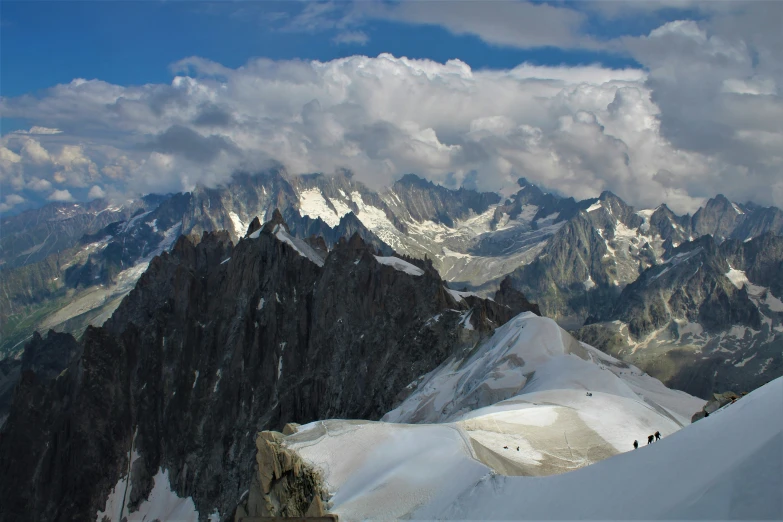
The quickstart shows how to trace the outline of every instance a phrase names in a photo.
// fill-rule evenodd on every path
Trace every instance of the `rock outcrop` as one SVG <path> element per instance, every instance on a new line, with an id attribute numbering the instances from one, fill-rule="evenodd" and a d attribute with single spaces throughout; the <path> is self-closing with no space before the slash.
<path id="1" fill-rule="evenodd" d="M 327 513 L 326 508 L 327 493 L 318 472 L 301 458 L 296 452 L 283 446 L 283 433 L 271 431 L 265 431 L 258 434 L 256 441 L 256 463 L 257 469 L 254 475 L 246 498 L 241 501 L 235 512 L 234 521 L 239 522 L 245 517 L 257 517 L 268 516 L 289 517 L 322 516 Z"/>

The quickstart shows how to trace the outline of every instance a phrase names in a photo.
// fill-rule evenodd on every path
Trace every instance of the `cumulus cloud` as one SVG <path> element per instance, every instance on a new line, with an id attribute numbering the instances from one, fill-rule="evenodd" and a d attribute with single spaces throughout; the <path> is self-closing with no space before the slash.
<path id="1" fill-rule="evenodd" d="M 64 189 L 62 190 L 55 190 L 46 198 L 50 201 L 65 202 L 72 201 L 74 199 L 69 190 Z"/>
<path id="2" fill-rule="evenodd" d="M 63 145 L 45 154 L 29 141 L 22 145 L 21 161 L 46 163 L 56 169 L 52 182 L 85 187 L 100 182 L 144 193 L 189 190 L 197 183 L 216 185 L 238 170 L 259 170 L 278 160 L 294 173 L 348 169 L 373 187 L 387 185 L 406 172 L 415 172 L 445 184 L 466 184 L 491 191 L 512 185 L 522 175 L 549 188 L 584 199 L 609 188 L 637 205 L 656 205 L 665 199 L 681 210 L 693 210 L 710 190 L 689 190 L 689 183 L 710 181 L 713 165 L 708 156 L 673 148 L 661 135 L 659 107 L 652 101 L 646 73 L 635 69 L 614 70 L 596 66 L 574 67 L 537 67 L 524 64 L 511 70 L 475 71 L 457 59 L 446 63 L 398 58 L 385 54 L 375 58 L 356 56 L 325 62 L 253 60 L 237 70 L 198 58 L 185 59 L 174 68 L 188 71 L 188 76 L 176 76 L 170 85 L 121 87 L 98 82 L 74 82 L 53 88 L 40 99 L 25 97 L 3 101 L 6 111 L 21 117 L 40 118 L 53 127 L 81 128 L 80 145 Z M 90 157 L 88 143 L 95 143 L 95 152 L 102 152 L 101 161 Z M 101 141 L 110 133 L 118 137 L 115 143 Z M 105 117 L 108 106 L 113 118 Z"/>
<path id="3" fill-rule="evenodd" d="M 0 204 L 0 213 L 6 212 L 11 209 L 15 206 L 25 202 L 24 198 L 16 194 L 9 194 L 4 198 L 4 202 Z"/>
<path id="4" fill-rule="evenodd" d="M 739 200 L 754 200 L 764 203 L 783 204 L 783 148 L 783 96 L 783 60 L 779 51 L 783 46 L 783 4 L 772 2 L 746 2 L 719 9 L 702 20 L 677 20 L 666 23 L 642 37 L 625 39 L 625 44 L 635 58 L 649 69 L 646 85 L 660 111 L 661 135 L 679 149 L 692 151 L 709 156 L 714 161 L 713 190 L 720 190 Z M 694 192 L 701 178 L 675 180 L 685 191 Z"/>
<path id="5" fill-rule="evenodd" d="M 88 194 L 88 198 L 91 199 L 98 199 L 106 197 L 106 193 L 100 186 L 96 185 L 95 185 L 89 190 Z"/>
<path id="6" fill-rule="evenodd" d="M 45 179 L 33 178 L 28 182 L 26 186 L 30 189 L 37 192 L 47 192 L 51 190 L 52 186 L 51 182 Z"/>

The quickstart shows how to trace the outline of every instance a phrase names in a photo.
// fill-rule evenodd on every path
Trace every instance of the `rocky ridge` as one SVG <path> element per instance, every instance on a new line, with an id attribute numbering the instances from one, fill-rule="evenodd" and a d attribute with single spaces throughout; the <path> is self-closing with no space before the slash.
<path id="1" fill-rule="evenodd" d="M 102 328 L 89 327 L 79 343 L 65 333 L 33 338 L 25 353 L 57 353 L 58 370 L 67 352 L 65 368 L 56 373 L 23 366 L 7 419 L 0 432 L 0 466 L 8 472 L 0 476 L 1 520 L 50 520 L 93 519 L 98 512 L 119 515 L 148 507 L 150 491 L 161 487 L 198 511 L 201 520 L 216 512 L 219 519 L 229 519 L 252 480 L 257 449 L 255 432 L 281 427 L 290 421 L 303 422 L 330 417 L 379 418 L 395 404 L 407 384 L 435 367 L 450 354 L 471 348 L 488 332 L 519 311 L 482 299 L 456 299 L 429 263 L 381 256 L 357 235 L 341 241 L 322 259 L 317 250 L 294 237 L 277 211 L 271 220 L 234 245 L 225 231 L 180 237 L 171 251 L 154 258 L 134 288 Z"/>

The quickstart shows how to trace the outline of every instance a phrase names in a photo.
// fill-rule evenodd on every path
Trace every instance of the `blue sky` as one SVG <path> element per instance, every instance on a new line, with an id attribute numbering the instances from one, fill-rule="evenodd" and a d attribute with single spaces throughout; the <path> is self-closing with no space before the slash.
<path id="1" fill-rule="evenodd" d="M 129 1 L 4 1 L 2 5 L 3 30 L 0 39 L 2 51 L 2 96 L 18 96 L 79 78 L 97 78 L 121 85 L 167 82 L 171 80 L 170 63 L 194 55 L 210 59 L 229 67 L 239 67 L 251 58 L 326 60 L 357 54 L 376 56 L 381 53 L 440 61 L 458 58 L 474 68 L 509 68 L 523 62 L 545 65 L 598 63 L 613 68 L 640 65 L 630 55 L 619 53 L 550 47 L 524 49 L 488 44 L 475 35 L 454 35 L 443 27 L 373 20 L 361 28 L 370 39 L 365 43 L 333 43 L 337 29 L 309 30 L 286 30 L 286 21 L 264 19 L 273 14 L 288 13 L 292 18 L 302 7 L 301 2 L 238 2 L 234 3 Z M 630 17 L 621 24 L 604 22 L 598 17 L 590 17 L 588 27 L 600 37 L 610 38 L 623 34 L 644 34 L 659 23 L 660 16 L 650 17 Z"/>
<path id="2" fill-rule="evenodd" d="M 302 2 L 100 1 L 3 1 L 0 10 L 0 213 L 15 212 L 51 201 L 70 201 L 99 196 L 124 197 L 150 192 L 189 190 L 196 184 L 217 185 L 238 169 L 257 169 L 279 160 L 293 173 L 352 168 L 357 178 L 378 189 L 409 171 L 455 187 L 468 180 L 484 191 L 508 188 L 521 176 L 562 193 L 585 199 L 609 189 L 638 207 L 664 203 L 681 212 L 690 211 L 719 191 L 736 200 L 783 205 L 783 98 L 783 33 L 783 2 L 682 0 L 616 1 L 515 0 Z"/>

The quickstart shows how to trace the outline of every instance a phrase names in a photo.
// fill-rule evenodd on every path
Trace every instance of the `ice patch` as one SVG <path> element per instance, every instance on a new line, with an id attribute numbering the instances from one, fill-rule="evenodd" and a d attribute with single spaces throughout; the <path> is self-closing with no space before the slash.
<path id="1" fill-rule="evenodd" d="M 769 307 L 771 311 L 776 312 L 783 312 L 783 302 L 779 299 L 772 295 L 772 293 L 768 291 L 767 296 L 764 302 Z"/>
<path id="2" fill-rule="evenodd" d="M 222 374 L 222 370 L 218 369 L 216 373 L 216 378 L 217 376 L 213 389 L 213 393 L 217 392 L 218 387 L 221 379 Z"/>
<path id="3" fill-rule="evenodd" d="M 733 202 L 732 201 L 732 206 L 736 213 L 740 215 L 743 215 L 744 213 L 738 206 L 738 205 Z"/>
<path id="4" fill-rule="evenodd" d="M 598 201 L 590 206 L 587 210 L 587 212 L 592 212 L 596 210 L 603 208 L 600 201 Z"/>
<path id="5" fill-rule="evenodd" d="M 583 283 L 585 290 L 589 290 L 597 286 L 590 276 L 583 282 Z"/>
<path id="6" fill-rule="evenodd" d="M 471 317 L 474 310 L 470 310 L 463 313 L 459 324 L 467 330 L 475 330 L 471 322 Z"/>
<path id="7" fill-rule="evenodd" d="M 229 258 L 227 258 L 220 263 L 222 265 L 228 262 L 231 258 L 230 256 Z"/>
<path id="8" fill-rule="evenodd" d="M 230 217 L 235 232 L 237 236 L 242 237 L 248 229 L 249 225 L 244 223 L 234 211 L 229 211 L 229 219 Z"/>
<path id="9" fill-rule="evenodd" d="M 378 262 L 384 265 L 391 266 L 397 270 L 415 276 L 421 276 L 424 274 L 424 270 L 414 265 L 399 258 L 391 256 L 374 256 Z"/>
<path id="10" fill-rule="evenodd" d="M 262 297 L 261 297 L 257 306 L 257 310 L 262 310 L 265 304 L 265 299 Z"/>
<path id="11" fill-rule="evenodd" d="M 641 232 L 646 234 L 650 228 L 650 221 L 651 217 L 657 209 L 646 209 L 636 212 L 637 215 L 643 218 L 644 222 L 639 228 Z"/>
<path id="12" fill-rule="evenodd" d="M 323 267 L 324 263 L 324 259 L 311 247 L 303 241 L 290 235 L 281 225 L 276 225 L 273 232 L 278 239 L 292 247 L 297 253 L 303 257 L 305 257 L 320 267 Z"/>
<path id="13" fill-rule="evenodd" d="M 465 291 L 465 292 L 455 290 L 446 288 L 449 293 L 458 303 L 464 300 L 465 297 L 472 296 L 479 297 L 477 293 L 469 292 Z"/>
<path id="14" fill-rule="evenodd" d="M 741 289 L 744 285 L 749 282 L 744 271 L 733 269 L 729 264 L 729 271 L 725 275 L 732 283 L 736 288 Z"/>
<path id="15" fill-rule="evenodd" d="M 186 522 L 197 522 L 199 518 L 195 505 L 191 497 L 181 498 L 171 488 L 168 471 L 161 468 L 153 479 L 154 483 L 153 488 L 149 495 L 148 499 L 141 504 L 136 512 L 130 514 L 127 518 L 128 522 L 159 520 Z"/>
<path id="16" fill-rule="evenodd" d="M 769 365 L 769 364 L 773 362 L 774 358 L 768 358 L 762 363 L 757 375 L 760 375 L 766 371 Z"/>
<path id="17" fill-rule="evenodd" d="M 304 216 L 321 219 L 333 228 L 339 224 L 340 218 L 350 210 L 347 205 L 340 202 L 340 206 L 336 210 L 330 207 L 320 190 L 315 188 L 302 191 L 299 195 L 299 199 L 300 213 Z M 331 200 L 334 206 L 335 201 Z"/>
<path id="18" fill-rule="evenodd" d="M 743 367 L 751 360 L 756 357 L 757 353 L 756 355 L 755 353 L 750 356 L 735 364 L 733 365 L 736 367 Z"/>
<path id="19" fill-rule="evenodd" d="M 194 390 L 198 381 L 199 376 L 199 372 L 200 371 L 196 370 L 194 372 L 194 381 L 192 387 Z"/>

